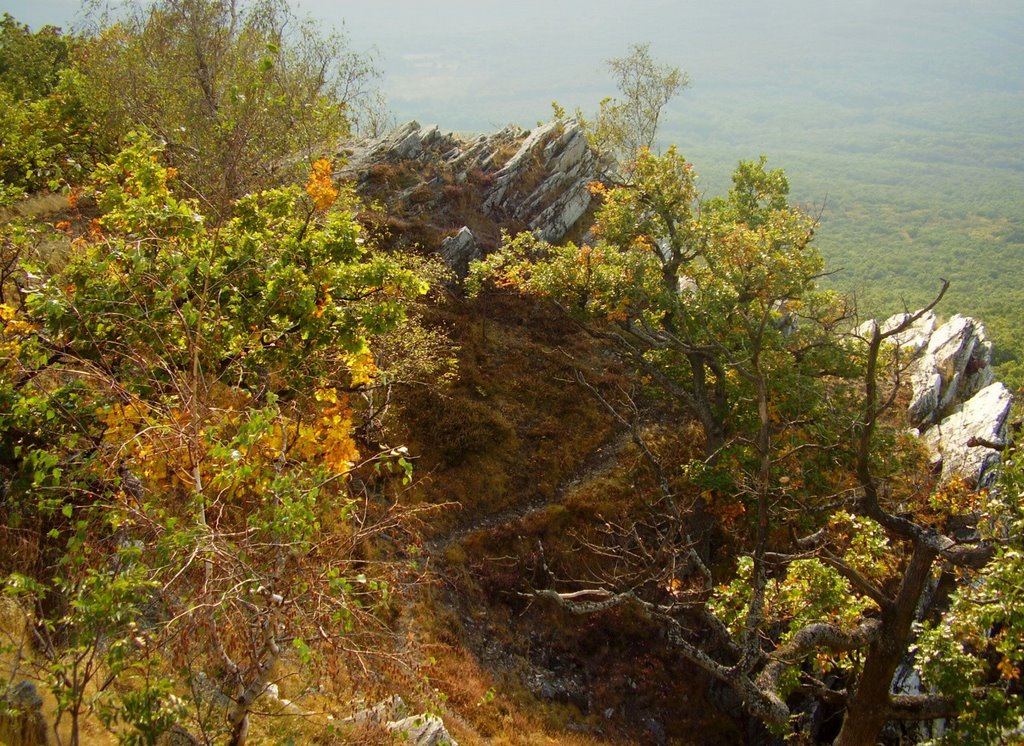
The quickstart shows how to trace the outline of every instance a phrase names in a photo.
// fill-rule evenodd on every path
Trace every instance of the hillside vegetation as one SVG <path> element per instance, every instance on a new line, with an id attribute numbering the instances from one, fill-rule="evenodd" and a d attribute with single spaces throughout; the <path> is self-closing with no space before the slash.
<path id="1" fill-rule="evenodd" d="M 855 55 L 841 40 L 827 35 L 807 40 L 806 46 L 791 54 L 797 61 L 785 80 L 768 80 L 758 71 L 727 69 L 711 81 L 697 80 L 678 104 L 662 139 L 678 143 L 697 165 L 711 194 L 723 188 L 736 161 L 765 153 L 788 170 L 795 198 L 821 217 L 820 245 L 829 268 L 837 273 L 827 283 L 857 296 L 867 315 L 906 304 L 913 309 L 928 301 L 928 289 L 940 276 L 953 282 L 944 307 L 947 313 L 969 313 L 985 320 L 996 342 L 1001 376 L 1020 386 L 1023 333 L 1019 322 L 1021 258 L 1024 254 L 1024 179 L 1020 148 L 1024 132 L 1021 123 L 1020 56 L 1004 52 L 1018 48 L 1006 41 L 1021 29 L 1020 14 L 993 4 L 971 10 L 937 5 L 920 14 L 913 7 L 893 6 L 873 23 L 899 26 L 898 41 L 888 44 L 885 30 L 857 25 L 842 32 L 860 40 L 872 55 Z"/>
<path id="2" fill-rule="evenodd" d="M 27 29 L 7 15 L 0 29 L 0 116 L 4 129 L 0 281 L 0 655 L 8 675 L 0 692 L 0 739 L 26 746 L 48 743 L 594 744 L 1007 742 L 1024 724 L 1022 457 L 1013 446 L 1009 394 L 992 376 L 988 348 L 977 336 L 945 341 L 911 369 L 911 343 L 950 290 L 949 282 L 915 286 L 920 312 L 866 325 L 852 299 L 820 283 L 828 275 L 815 214 L 794 201 L 786 172 L 765 158 L 740 162 L 723 188 L 707 191 L 677 147 L 652 152 L 662 110 L 687 80 L 640 45 L 610 63 L 621 88 L 590 123 L 559 115 L 548 126 L 468 140 L 411 125 L 367 144 L 352 131 L 379 121 L 369 63 L 274 1 L 160 0 L 82 37 Z M 983 391 L 1001 406 L 968 432 L 952 424 Z M 942 429 L 963 437 L 936 450 L 926 442 Z"/>

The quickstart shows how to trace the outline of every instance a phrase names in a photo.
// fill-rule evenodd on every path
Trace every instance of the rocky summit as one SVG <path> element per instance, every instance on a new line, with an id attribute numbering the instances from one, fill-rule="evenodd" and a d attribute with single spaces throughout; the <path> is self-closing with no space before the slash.
<path id="1" fill-rule="evenodd" d="M 1008 422 L 1013 396 L 1004 384 L 995 380 L 992 364 L 992 344 L 987 338 L 983 322 L 957 314 L 941 325 L 933 311 L 924 314 L 909 328 L 894 338 L 899 353 L 907 357 L 906 374 L 911 390 L 908 417 L 928 449 L 934 469 L 940 471 L 943 481 L 959 475 L 973 485 L 984 486 L 992 482 L 1001 449 L 1006 445 Z M 902 312 L 887 319 L 881 326 L 882 331 L 894 329 L 911 316 Z"/>
<path id="2" fill-rule="evenodd" d="M 601 177 L 605 163 L 589 146 L 584 129 L 574 120 L 548 122 L 529 131 L 512 125 L 492 134 L 468 138 L 451 132 L 443 133 L 435 126 L 424 128 L 414 121 L 401 125 L 380 138 L 347 144 L 341 154 L 344 163 L 338 175 L 355 181 L 361 194 L 386 201 L 389 209 L 423 222 L 433 230 L 427 237 L 456 275 L 464 278 L 470 261 L 497 246 L 501 231 L 531 230 L 544 240 L 557 243 L 567 239 L 591 205 L 590 184 Z"/>
<path id="3" fill-rule="evenodd" d="M 592 203 L 590 184 L 605 176 L 608 165 L 589 145 L 583 127 L 573 119 L 545 123 L 530 130 L 511 125 L 493 133 L 470 137 L 409 121 L 380 137 L 346 144 L 341 153 L 340 176 L 353 182 L 363 196 L 386 204 L 388 214 L 404 218 L 393 226 L 405 242 L 439 256 L 458 279 L 465 279 L 471 262 L 498 248 L 502 232 L 532 231 L 542 239 L 556 244 L 581 235 Z M 934 469 L 946 480 L 958 474 L 974 484 L 983 485 L 995 478 L 993 469 L 1006 438 L 1007 421 L 1013 398 L 1006 386 L 994 380 L 992 347 L 981 321 L 957 314 L 943 324 L 931 310 L 893 340 L 906 363 L 904 377 L 912 393 L 906 417 L 928 448 Z M 894 329 L 911 316 L 900 312 L 881 323 L 882 332 Z"/>

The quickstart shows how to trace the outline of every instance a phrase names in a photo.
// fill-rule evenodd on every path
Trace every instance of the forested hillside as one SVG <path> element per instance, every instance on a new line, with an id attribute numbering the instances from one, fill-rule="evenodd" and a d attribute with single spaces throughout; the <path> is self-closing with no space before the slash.
<path id="1" fill-rule="evenodd" d="M 641 43 L 607 64 L 617 87 L 592 117 L 556 108 L 553 122 L 469 138 L 412 123 L 387 131 L 371 61 L 279 1 L 164 0 L 132 4 L 116 19 L 96 14 L 84 35 L 26 27 L 7 14 L 0 25 L 0 513 L 0 663 L 0 743 L 35 744 L 619 744 L 1014 743 L 1024 726 L 1023 457 L 1015 450 L 1010 391 L 996 378 L 998 355 L 978 324 L 947 307 L 956 284 L 909 272 L 906 310 L 885 291 L 854 299 L 833 287 L 817 239 L 828 227 L 867 234 L 896 212 L 817 211 L 799 202 L 778 156 L 744 161 L 708 183 L 675 145 L 655 150 L 664 111 L 688 81 Z M 980 241 L 1013 242 L 999 208 L 960 199 L 944 220 L 905 225 L 908 245 L 967 230 Z M 907 178 L 942 192 L 924 164 Z M 982 180 L 981 155 L 962 167 Z"/>
<path id="2" fill-rule="evenodd" d="M 841 13 L 842 26 L 823 17 L 804 26 L 779 17 L 777 32 L 797 48 L 766 62 L 766 71 L 742 69 L 724 60 L 721 71 L 706 71 L 679 102 L 664 137 L 679 144 L 707 178 L 712 192 L 722 188 L 735 161 L 764 153 L 787 168 L 796 199 L 821 215 L 821 249 L 834 275 L 829 285 L 855 294 L 871 314 L 906 303 L 914 309 L 925 302 L 937 277 L 952 280 L 944 311 L 973 314 L 985 320 L 997 342 L 1001 375 L 1020 385 L 1023 334 L 1018 315 L 1024 234 L 1024 180 L 1020 155 L 1022 103 L 1020 37 L 1022 18 L 1011 5 L 934 3 L 925 9 L 911 2 L 850 7 Z"/>
<path id="3" fill-rule="evenodd" d="M 1010 138 L 988 135 L 985 122 L 970 122 L 977 133 L 971 139 L 949 139 L 955 124 L 941 118 L 949 113 L 932 104 L 880 106 L 876 119 L 852 130 L 847 122 L 840 130 L 805 100 L 791 101 L 771 111 L 755 112 L 739 104 L 722 110 L 722 117 L 699 123 L 697 132 L 680 133 L 707 179 L 708 190 L 720 189 L 732 161 L 747 151 L 768 152 L 792 177 L 796 198 L 821 217 L 821 243 L 830 269 L 836 273 L 828 282 L 838 289 L 856 294 L 868 314 L 903 303 L 914 309 L 926 302 L 930 285 L 938 276 L 952 280 L 947 312 L 969 313 L 984 319 L 997 343 L 1001 375 L 1019 385 L 1022 333 L 1018 315 L 1024 217 L 1020 207 L 1024 186 L 1017 146 L 1024 132 Z M 803 134 L 803 147 L 749 143 L 749 133 L 761 118 L 771 118 L 771 130 L 798 128 Z M 999 128 L 1018 119 L 1019 104 L 1004 101 Z"/>

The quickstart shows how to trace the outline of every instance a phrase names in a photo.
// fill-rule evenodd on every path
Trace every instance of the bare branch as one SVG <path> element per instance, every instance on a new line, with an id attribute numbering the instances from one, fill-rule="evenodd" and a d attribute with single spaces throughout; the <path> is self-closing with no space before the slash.
<path id="1" fill-rule="evenodd" d="M 550 599 L 561 607 L 574 614 L 585 614 L 625 605 L 633 605 L 649 619 L 664 624 L 668 638 L 684 657 L 735 691 L 750 714 L 767 722 L 779 724 L 787 722 L 790 714 L 788 706 L 773 692 L 766 692 L 745 675 L 738 673 L 735 666 L 724 666 L 687 639 L 681 624 L 661 607 L 641 599 L 631 592 L 611 594 L 597 602 L 580 602 L 569 599 L 553 590 L 535 591 L 536 596 Z M 599 596 L 608 592 L 596 591 Z"/>
<path id="2" fill-rule="evenodd" d="M 767 692 L 777 697 L 781 678 L 786 671 L 817 650 L 826 649 L 836 652 L 844 652 L 864 647 L 876 640 L 881 629 L 881 621 L 870 618 L 850 633 L 831 624 L 819 623 L 811 624 L 799 630 L 788 643 L 769 654 L 771 660 L 756 679 L 756 684 Z"/>
<path id="3" fill-rule="evenodd" d="M 912 695 L 895 695 L 891 696 L 888 711 L 888 717 L 895 720 L 914 721 L 946 719 L 956 716 L 958 708 L 955 702 L 947 697 L 934 694 Z"/>

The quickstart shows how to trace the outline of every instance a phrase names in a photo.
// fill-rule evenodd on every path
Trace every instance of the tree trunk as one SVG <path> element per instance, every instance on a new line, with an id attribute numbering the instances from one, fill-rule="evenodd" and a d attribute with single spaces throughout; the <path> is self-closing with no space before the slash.
<path id="1" fill-rule="evenodd" d="M 889 609 L 883 611 L 882 627 L 879 637 L 869 648 L 863 670 L 848 706 L 843 726 L 834 746 L 875 746 L 882 729 L 890 719 L 890 689 L 895 672 L 906 651 L 919 600 L 930 576 L 930 571 L 936 555 L 934 551 L 916 541 L 910 561 L 903 577 L 898 595 Z"/>

